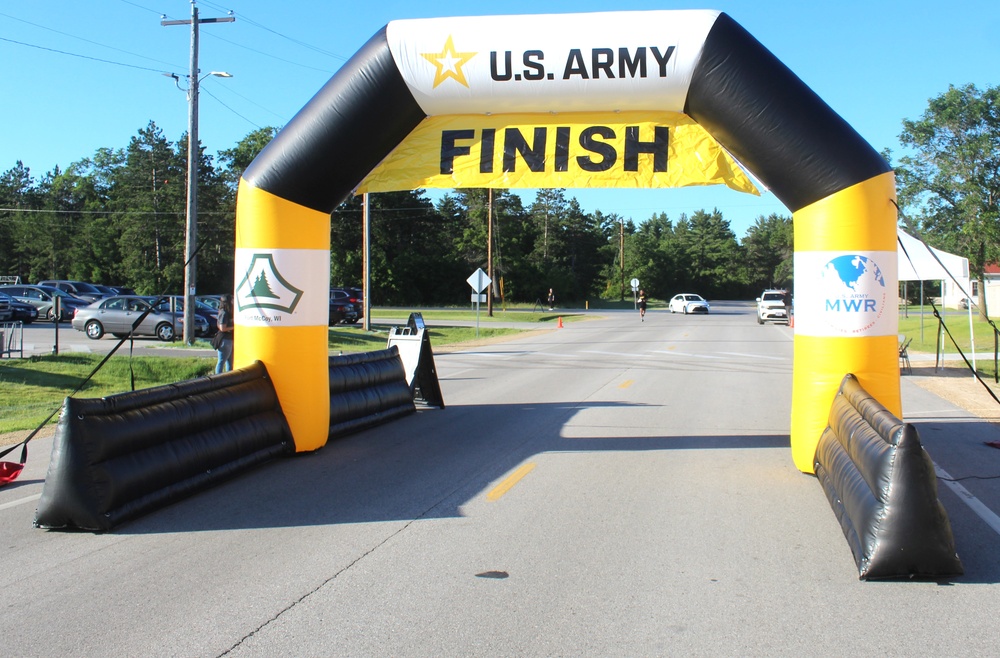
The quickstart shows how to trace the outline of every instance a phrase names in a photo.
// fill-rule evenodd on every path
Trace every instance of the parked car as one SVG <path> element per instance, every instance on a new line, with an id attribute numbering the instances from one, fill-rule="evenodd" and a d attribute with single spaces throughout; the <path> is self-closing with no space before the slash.
<path id="1" fill-rule="evenodd" d="M 708 314 L 710 306 L 708 302 L 698 294 L 688 293 L 682 293 L 674 296 L 669 303 L 669 309 L 672 314 L 678 312 L 686 314 L 699 313 Z"/>
<path id="2" fill-rule="evenodd" d="M 335 299 L 331 296 L 329 303 L 329 325 L 333 326 L 337 324 L 344 323 L 352 324 L 358 322 L 358 312 L 355 305 L 346 299 Z"/>
<path id="3" fill-rule="evenodd" d="M 57 288 L 35 285 L 2 285 L 0 291 L 20 301 L 27 303 L 35 307 L 38 311 L 39 317 L 49 321 L 55 320 L 54 315 L 55 298 L 60 298 L 61 308 L 60 321 L 67 322 L 72 320 L 75 310 L 88 305 L 87 301 L 69 294 Z"/>
<path id="4" fill-rule="evenodd" d="M 80 281 L 66 280 L 46 280 L 41 281 L 36 284 L 57 288 L 78 298 L 91 302 L 108 297 L 108 293 L 103 292 L 92 284 Z"/>
<path id="5" fill-rule="evenodd" d="M 762 295 L 756 299 L 757 303 L 757 320 L 758 324 L 764 324 L 769 321 L 774 321 L 787 323 L 791 320 L 788 315 L 788 306 L 790 302 L 790 297 L 788 291 L 781 289 L 769 289 L 763 291 Z"/>
<path id="6" fill-rule="evenodd" d="M 183 322 L 183 313 L 151 308 L 156 298 L 137 296 L 115 296 L 100 300 L 77 310 L 72 321 L 73 329 L 84 331 L 89 338 L 97 340 L 109 333 L 118 338 L 130 336 L 154 336 L 162 341 L 172 341 L 181 329 Z M 208 330 L 208 323 L 204 318 L 195 314 L 196 334 L 200 331 L 203 336 Z M 141 323 L 133 330 L 133 324 L 145 314 Z"/>
<path id="7" fill-rule="evenodd" d="M 39 316 L 38 310 L 32 305 L 18 300 L 4 293 L 0 293 L 0 318 L 4 317 L 3 309 L 5 302 L 10 310 L 9 322 L 21 322 L 24 324 L 30 324 L 36 320 Z"/>
<path id="8" fill-rule="evenodd" d="M 208 326 L 202 334 L 199 329 L 199 325 L 196 320 L 195 332 L 197 336 L 212 337 L 218 330 L 218 324 L 217 322 L 218 310 L 201 301 L 196 296 L 196 304 L 195 311 L 196 315 L 205 319 Z M 155 307 L 157 310 L 166 311 L 170 311 L 173 303 L 173 310 L 179 312 L 183 315 L 185 300 L 182 296 L 169 296 L 165 297 L 160 297 Z"/>
<path id="9" fill-rule="evenodd" d="M 127 289 L 95 283 L 96 284 L 90 284 L 106 296 L 110 296 L 130 294 L 137 294 L 130 289 Z"/>
<path id="10" fill-rule="evenodd" d="M 0 293 L 0 322 L 12 321 L 14 312 L 11 304 L 14 302 L 13 298 L 3 293 Z"/>
<path id="11" fill-rule="evenodd" d="M 348 312 L 343 322 L 352 324 L 356 323 L 364 317 L 362 290 L 357 288 L 331 287 L 330 294 L 331 308 L 335 301 L 349 304 L 353 309 L 353 314 Z"/>
<path id="12" fill-rule="evenodd" d="M 221 304 L 222 294 L 215 294 L 211 295 L 199 295 L 195 297 L 197 301 L 208 306 L 217 312 Z"/>

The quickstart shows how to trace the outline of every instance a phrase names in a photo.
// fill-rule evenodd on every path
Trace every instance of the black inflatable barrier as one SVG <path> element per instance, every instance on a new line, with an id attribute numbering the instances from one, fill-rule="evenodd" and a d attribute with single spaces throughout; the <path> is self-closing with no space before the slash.
<path id="1" fill-rule="evenodd" d="M 384 350 L 335 356 L 329 358 L 330 398 L 330 425 L 329 438 L 374 426 L 416 411 L 414 400 L 409 387 L 406 382 L 404 368 L 397 349 L 392 347 Z"/>
<path id="2" fill-rule="evenodd" d="M 828 425 L 818 444 L 815 459 L 815 472 L 838 519 L 858 566 L 860 579 L 935 578 L 961 575 L 964 571 L 957 554 L 947 513 L 939 501 L 933 463 L 921 444 L 915 427 L 897 418 L 869 394 L 851 373 L 844 378 L 832 405 Z"/>
<path id="3" fill-rule="evenodd" d="M 294 451 L 293 440 L 265 366 L 258 361 L 252 366 L 217 375 L 96 399 L 66 398 L 55 434 L 51 459 L 33 525 L 40 528 L 107 531 L 122 523 L 169 504 L 273 458 Z"/>

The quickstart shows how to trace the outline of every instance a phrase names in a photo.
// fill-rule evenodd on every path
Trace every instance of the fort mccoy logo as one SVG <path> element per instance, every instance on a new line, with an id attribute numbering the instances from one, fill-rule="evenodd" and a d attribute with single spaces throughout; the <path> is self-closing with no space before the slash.
<path id="1" fill-rule="evenodd" d="M 273 254 L 254 254 L 243 278 L 236 288 L 235 299 L 237 310 L 246 321 L 269 323 L 281 322 L 284 314 L 293 313 L 303 294 L 302 290 L 298 289 L 283 277 L 274 263 Z"/>

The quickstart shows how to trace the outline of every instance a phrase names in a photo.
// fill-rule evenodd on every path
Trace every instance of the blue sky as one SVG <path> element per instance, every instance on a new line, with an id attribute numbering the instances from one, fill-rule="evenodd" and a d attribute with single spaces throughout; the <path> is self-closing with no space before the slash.
<path id="1" fill-rule="evenodd" d="M 718 9 L 726 12 L 766 46 L 878 150 L 889 148 L 898 153 L 902 119 L 919 119 L 929 100 L 953 85 L 972 83 L 981 88 L 1000 84 L 1000 1 L 964 0 L 949 3 L 893 0 L 806 2 L 799 0 L 718 1 L 702 4 L 674 1 L 510 0 L 502 3 L 394 0 L 348 3 L 338 0 L 230 0 L 198 0 L 200 17 L 221 17 L 233 10 L 236 22 L 201 26 L 200 71 L 227 71 L 233 79 L 205 78 L 200 99 L 199 134 L 209 154 L 231 147 L 256 127 L 284 125 L 375 32 L 394 19 L 448 16 L 666 9 Z M 123 148 L 152 119 L 173 142 L 187 130 L 187 98 L 164 73 L 187 74 L 191 32 L 187 26 L 161 26 L 161 18 L 190 19 L 189 0 L 32 0 L 0 4 L 0 58 L 5 101 L 0 104 L 0 172 L 22 160 L 37 178 L 57 165 L 63 168 L 103 147 Z M 662 210 L 672 219 L 700 209 L 719 208 L 739 238 L 759 215 L 789 212 L 768 192 L 759 198 L 718 187 L 663 190 L 569 190 L 585 210 L 619 214 L 639 222 Z"/>

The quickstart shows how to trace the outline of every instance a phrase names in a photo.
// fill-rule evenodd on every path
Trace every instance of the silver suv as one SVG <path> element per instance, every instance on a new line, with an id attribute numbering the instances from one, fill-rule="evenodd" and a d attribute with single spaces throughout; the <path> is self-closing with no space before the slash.
<path id="1" fill-rule="evenodd" d="M 780 289 L 770 289 L 764 291 L 761 296 L 756 299 L 757 303 L 757 318 L 758 324 L 763 324 L 769 321 L 789 323 L 789 319 L 788 312 L 791 307 L 791 296 L 788 291 Z"/>
<path id="2" fill-rule="evenodd" d="M 57 288 L 69 294 L 89 302 L 94 302 L 112 295 L 102 291 L 93 285 L 82 281 L 62 280 L 46 280 L 38 282 L 38 286 L 47 286 Z"/>

